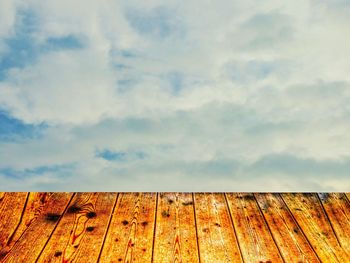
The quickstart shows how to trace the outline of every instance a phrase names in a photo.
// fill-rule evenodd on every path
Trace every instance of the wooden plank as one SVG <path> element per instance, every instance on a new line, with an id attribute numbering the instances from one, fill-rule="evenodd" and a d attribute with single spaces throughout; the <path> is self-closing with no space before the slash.
<path id="1" fill-rule="evenodd" d="M 1 254 L 0 255 L 0 259 L 5 256 L 6 252 L 6 248 L 11 241 L 12 237 L 21 221 L 22 213 L 25 208 L 26 201 L 27 199 L 28 193 L 1 193 L 0 198 L 0 247 Z"/>
<path id="2" fill-rule="evenodd" d="M 28 203 L 24 212 L 22 220 L 15 232 L 13 240 L 4 248 L 6 255 L 1 262 L 34 262 L 40 253 L 57 224 L 72 197 L 72 193 L 30 193 Z"/>
<path id="3" fill-rule="evenodd" d="M 38 193 L 34 192 L 30 193 L 26 201 L 26 204 L 21 216 L 20 221 L 17 226 L 15 230 L 11 235 L 11 238 L 7 242 L 5 246 L 1 249 L 0 254 L 3 256 L 7 254 L 22 235 L 31 224 L 31 223 L 35 221 L 37 217 L 41 212 L 51 194 L 47 193 Z"/>
<path id="4" fill-rule="evenodd" d="M 152 254 L 154 227 L 154 223 L 156 207 L 156 194 L 152 193 L 125 193 L 119 195 L 118 201 L 115 209 L 113 215 L 101 253 L 100 262 L 151 262 Z"/>
<path id="5" fill-rule="evenodd" d="M 328 262 L 350 262 L 350 258 L 340 245 L 329 221 L 316 194 L 303 194 L 300 193 L 296 194 L 282 194 L 283 199 L 289 208 L 297 222 L 313 247 L 321 261 Z"/>
<path id="6" fill-rule="evenodd" d="M 271 232 L 284 260 L 287 262 L 320 262 L 311 246 L 298 225 L 295 221 L 289 210 L 286 206 L 279 194 L 255 194 L 255 196 L 267 223 Z"/>
<path id="7" fill-rule="evenodd" d="M 226 195 L 235 228 L 243 257 L 245 262 L 283 262 L 283 260 L 266 223 L 253 194 L 244 193 L 232 193 Z"/>
<path id="8" fill-rule="evenodd" d="M 324 208 L 326 212 L 342 248 L 346 251 L 350 251 L 350 237 L 349 239 L 350 231 L 350 204 L 347 199 L 345 195 L 341 193 L 319 193 L 320 200 L 321 200 Z"/>
<path id="9" fill-rule="evenodd" d="M 195 220 L 192 194 L 188 193 L 160 193 L 158 197 L 158 204 L 156 220 L 156 231 L 154 245 L 154 253 L 153 262 L 199 262 L 199 257 L 198 252 Z"/>
<path id="10" fill-rule="evenodd" d="M 225 196 L 220 193 L 196 193 L 194 199 L 198 238 L 200 258 L 201 262 L 241 262 L 242 259 L 232 223 L 227 205 L 226 206 Z"/>
<path id="11" fill-rule="evenodd" d="M 120 194 L 118 198 L 116 193 L 78 193 L 71 199 L 73 193 L 0 193 L 0 262 L 98 262 L 153 262 L 182 262 L 233 262 L 242 261 L 242 255 L 246 262 L 279 262 L 283 259 L 288 262 L 350 262 L 350 204 L 346 194 L 337 193 L 305 194 L 226 194 L 227 201 L 224 194 L 194 194 L 176 193 L 157 194 L 148 193 L 132 193 Z"/>
<path id="12" fill-rule="evenodd" d="M 350 201 L 350 193 L 344 193 L 349 201 Z"/>
<path id="13" fill-rule="evenodd" d="M 108 223 L 117 197 L 117 193 L 80 193 L 75 196 L 44 249 L 41 254 L 37 262 L 97 262 L 107 229 Z"/>
<path id="14" fill-rule="evenodd" d="M 22 235 L 28 228 L 37 218 L 42 212 L 42 211 L 47 204 L 48 200 L 52 197 L 52 193 L 37 192 L 33 192 L 29 194 L 29 195 L 26 206 L 19 224 L 16 229 L 16 231 L 12 234 L 11 238 L 4 249 L 2 251 L 6 253 L 9 251 Z"/>

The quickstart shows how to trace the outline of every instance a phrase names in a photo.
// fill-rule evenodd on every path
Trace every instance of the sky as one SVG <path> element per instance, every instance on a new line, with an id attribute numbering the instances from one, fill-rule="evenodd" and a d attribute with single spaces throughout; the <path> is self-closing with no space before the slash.
<path id="1" fill-rule="evenodd" d="M 350 0 L 239 1 L 235 0 L 141 1 L 94 0 L 58 1 L 30 0 L 0 0 L 0 191 L 291 191 L 350 191 Z"/>

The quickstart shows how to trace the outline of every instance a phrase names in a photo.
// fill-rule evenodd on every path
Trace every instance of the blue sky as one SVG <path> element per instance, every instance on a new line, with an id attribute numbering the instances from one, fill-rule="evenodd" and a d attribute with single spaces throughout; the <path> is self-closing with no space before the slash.
<path id="1" fill-rule="evenodd" d="M 189 1 L 183 2 L 154 0 L 141 3 L 133 0 L 123 2 L 111 0 L 73 1 L 9 0 L 0 3 L 0 191 L 39 191 L 43 190 L 76 191 L 340 191 L 349 191 L 350 187 L 350 114 L 350 70 L 349 1 L 300 0 L 284 2 L 272 0 L 262 1 Z"/>

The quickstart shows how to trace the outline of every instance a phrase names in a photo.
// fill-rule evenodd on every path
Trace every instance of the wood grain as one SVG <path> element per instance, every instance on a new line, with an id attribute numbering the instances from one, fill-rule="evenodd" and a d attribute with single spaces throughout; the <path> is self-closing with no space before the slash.
<path id="1" fill-rule="evenodd" d="M 263 216 L 260 211 L 257 203 L 253 194 L 243 193 L 245 194 L 227 194 L 227 199 L 240 245 L 244 261 L 249 262 L 283 262 L 282 258 Z"/>
<path id="2" fill-rule="evenodd" d="M 107 231 L 108 222 L 117 197 L 117 193 L 78 193 L 70 204 L 62 219 L 39 257 L 38 262 L 96 262 L 103 244 L 105 234 Z"/>
<path id="3" fill-rule="evenodd" d="M 156 227 L 156 231 L 154 245 L 154 254 L 153 258 L 154 262 L 199 262 L 195 221 L 192 194 L 188 193 L 160 193 L 158 197 L 158 202 Z"/>
<path id="4" fill-rule="evenodd" d="M 320 262 L 312 247 L 306 238 L 283 201 L 279 194 L 255 194 L 255 196 L 267 223 L 271 232 L 284 260 L 287 262 Z"/>
<path id="5" fill-rule="evenodd" d="M 38 193 L 34 192 L 27 195 L 26 203 L 23 209 L 20 219 L 17 226 L 15 230 L 11 235 L 11 237 L 1 251 L 0 254 L 4 255 L 11 249 L 21 236 L 24 232 L 31 224 L 31 223 L 35 221 L 37 217 L 41 213 L 49 198 L 53 194 L 49 193 Z"/>
<path id="6" fill-rule="evenodd" d="M 329 221 L 316 194 L 282 194 L 283 199 L 288 206 L 294 217 L 316 252 L 321 261 L 326 262 L 350 262 L 350 259 L 346 252 L 340 245 Z"/>
<path id="7" fill-rule="evenodd" d="M 339 242 L 342 248 L 346 251 L 350 252 L 350 241 L 349 237 L 350 229 L 350 204 L 347 199 L 345 195 L 341 193 L 320 193 L 319 196 L 325 210 Z"/>
<path id="8" fill-rule="evenodd" d="M 200 251 L 200 258 L 201 262 L 241 262 L 242 260 L 234 230 L 226 203 L 224 195 L 220 193 L 212 193 L 208 194 L 200 193 L 196 193 L 194 202 L 195 204 L 196 219 L 197 225 L 198 240 Z"/>
<path id="9" fill-rule="evenodd" d="M 10 193 L 0 192 L 0 262 L 63 262 L 234 262 L 350 262 L 350 210 L 349 193 L 291 193 L 287 194 L 233 193 L 70 193 Z"/>
<path id="10" fill-rule="evenodd" d="M 5 249 L 6 256 L 3 258 L 2 262 L 34 262 L 44 247 L 48 239 L 58 223 L 70 200 L 73 194 L 71 193 L 31 193 L 21 222 L 15 233 L 15 237 L 11 243 Z"/>
<path id="11" fill-rule="evenodd" d="M 20 223 L 22 218 L 22 214 L 25 208 L 27 200 L 29 193 L 1 193 L 0 196 L 0 234 L 1 232 L 0 239 L 0 259 L 4 257 L 9 249 L 9 244 L 12 240 L 17 228 Z"/>
<path id="12" fill-rule="evenodd" d="M 350 193 L 344 193 L 348 200 L 350 203 Z"/>
<path id="13" fill-rule="evenodd" d="M 119 197 L 110 225 L 102 251 L 100 261 L 103 262 L 151 262 L 152 254 L 154 227 L 154 223 L 156 207 L 156 194 L 148 193 L 122 193 Z"/>

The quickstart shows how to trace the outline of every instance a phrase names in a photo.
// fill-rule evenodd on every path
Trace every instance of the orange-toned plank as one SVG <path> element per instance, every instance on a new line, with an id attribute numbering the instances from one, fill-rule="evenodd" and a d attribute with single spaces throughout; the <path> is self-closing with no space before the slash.
<path id="1" fill-rule="evenodd" d="M 231 220 L 228 208 L 226 203 L 224 194 L 218 193 L 196 193 L 194 199 L 198 238 L 200 258 L 201 262 L 241 262 L 242 260 L 234 229 Z"/>
<path id="2" fill-rule="evenodd" d="M 13 246 L 28 228 L 37 218 L 43 211 L 43 210 L 47 204 L 48 200 L 50 200 L 53 195 L 52 193 L 41 193 L 33 192 L 29 194 L 26 206 L 19 224 L 4 248 L 2 250 L 3 253 L 7 253 Z"/>
<path id="3" fill-rule="evenodd" d="M 3 249 L 6 254 L 2 262 L 34 262 L 40 253 L 57 224 L 60 219 L 62 214 L 66 208 L 72 196 L 72 193 L 31 193 L 25 210 L 22 219 L 22 221 L 14 234 L 13 240 Z"/>
<path id="4" fill-rule="evenodd" d="M 119 195 L 117 203 L 107 234 L 105 242 L 103 246 L 101 255 L 100 262 L 151 262 L 154 230 L 154 222 L 156 206 L 156 194 L 152 193 L 125 193 Z"/>
<path id="5" fill-rule="evenodd" d="M 186 193 L 160 193 L 158 199 L 158 203 L 156 225 L 156 232 L 154 246 L 154 256 L 153 258 L 154 262 L 199 262 L 196 231 L 196 227 L 194 215 L 193 201 L 192 194 Z"/>
<path id="6" fill-rule="evenodd" d="M 117 197 L 117 193 L 79 193 L 73 199 L 54 232 L 41 254 L 37 262 L 96 262 L 103 244 L 104 237 L 107 230 L 108 223 Z"/>
<path id="7" fill-rule="evenodd" d="M 350 193 L 345 193 L 346 196 L 349 201 L 350 201 Z"/>
<path id="8" fill-rule="evenodd" d="M 49 198 L 53 194 L 47 193 L 38 193 L 34 192 L 29 194 L 27 202 L 21 217 L 20 221 L 15 230 L 11 235 L 11 238 L 7 242 L 5 246 L 0 250 L 0 255 L 4 256 L 11 249 L 21 236 L 26 230 L 36 219 L 46 205 Z"/>
<path id="9" fill-rule="evenodd" d="M 321 201 L 335 232 L 340 243 L 344 250 L 350 252 L 350 204 L 347 199 L 345 195 L 341 193 L 320 193 L 319 196 Z"/>
<path id="10" fill-rule="evenodd" d="M 2 251 L 3 255 L 0 255 L 0 260 L 4 256 L 5 252 L 5 248 L 11 240 L 11 236 L 15 233 L 17 227 L 20 223 L 22 217 L 22 213 L 25 207 L 27 197 L 29 193 L 1 193 L 0 198 L 0 251 Z"/>
<path id="11" fill-rule="evenodd" d="M 350 257 L 340 245 L 335 235 L 328 219 L 316 194 L 303 194 L 300 193 L 296 194 L 281 194 L 284 200 L 301 228 L 316 252 L 321 261 L 328 262 L 350 262 Z"/>
<path id="12" fill-rule="evenodd" d="M 263 216 L 259 209 L 257 202 L 253 194 L 244 193 L 236 193 L 234 194 L 226 194 L 232 217 L 233 222 L 236 229 L 237 236 L 243 257 L 246 262 L 284 262 L 275 243 L 269 229 Z"/>
<path id="13" fill-rule="evenodd" d="M 255 196 L 271 232 L 282 255 L 283 259 L 287 262 L 320 262 L 317 256 L 288 209 L 279 194 L 255 194 Z"/>

